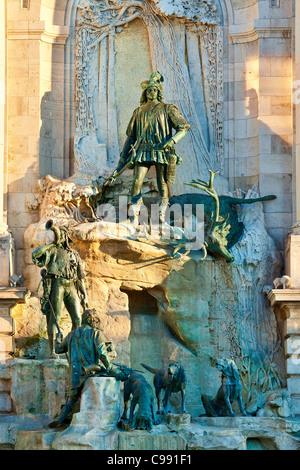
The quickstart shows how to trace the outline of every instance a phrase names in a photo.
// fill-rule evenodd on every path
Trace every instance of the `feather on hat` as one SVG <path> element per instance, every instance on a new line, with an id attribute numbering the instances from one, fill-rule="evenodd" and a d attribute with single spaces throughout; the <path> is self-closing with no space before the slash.
<path id="1" fill-rule="evenodd" d="M 141 84 L 142 89 L 144 90 L 148 88 L 148 87 L 155 86 L 162 90 L 162 87 L 161 82 L 165 81 L 164 80 L 163 76 L 161 75 L 159 71 L 156 71 L 150 75 L 150 80 L 143 81 Z"/>

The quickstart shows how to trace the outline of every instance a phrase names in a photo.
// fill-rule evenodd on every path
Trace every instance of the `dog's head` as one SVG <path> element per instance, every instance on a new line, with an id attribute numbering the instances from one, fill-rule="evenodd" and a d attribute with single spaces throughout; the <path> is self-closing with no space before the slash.
<path id="1" fill-rule="evenodd" d="M 173 381 L 177 381 L 181 380 L 183 382 L 185 379 L 185 374 L 183 366 L 180 363 L 176 362 L 171 362 L 168 367 L 168 371 L 169 383 L 171 383 Z"/>
<path id="2" fill-rule="evenodd" d="M 216 359 L 216 364 L 218 368 L 222 373 L 224 375 L 232 378 L 237 382 L 241 381 L 240 380 L 239 372 L 235 363 L 233 360 L 223 359 Z"/>
<path id="3" fill-rule="evenodd" d="M 137 429 L 151 431 L 153 427 L 153 423 L 152 419 L 150 415 L 150 409 L 148 413 L 139 409 L 135 414 L 134 417 L 132 425 L 130 427 L 131 431 Z"/>

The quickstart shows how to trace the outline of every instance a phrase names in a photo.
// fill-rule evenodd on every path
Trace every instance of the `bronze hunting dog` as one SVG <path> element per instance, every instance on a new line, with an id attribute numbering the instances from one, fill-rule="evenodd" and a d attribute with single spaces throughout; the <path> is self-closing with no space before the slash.
<path id="1" fill-rule="evenodd" d="M 130 412 L 128 425 L 130 430 L 139 429 L 151 431 L 153 426 L 157 424 L 155 417 L 153 405 L 154 400 L 154 396 L 152 388 L 143 375 L 136 372 L 132 372 L 129 377 L 124 383 L 124 411 L 121 420 L 126 420 L 127 418 L 128 403 L 131 395 L 132 397 L 130 408 Z M 138 410 L 134 415 L 134 413 L 137 404 L 138 406 Z"/>
<path id="2" fill-rule="evenodd" d="M 181 413 L 187 414 L 185 407 L 185 396 L 186 386 L 187 380 L 185 371 L 182 365 L 177 362 L 171 362 L 168 367 L 159 369 L 155 369 L 144 364 L 141 364 L 145 369 L 154 374 L 154 385 L 156 393 L 158 410 L 157 411 L 158 414 L 167 414 L 169 411 L 169 398 L 172 393 L 181 392 Z M 160 394 L 163 389 L 165 390 L 165 394 L 163 400 L 163 409 L 161 412 L 161 403 Z"/>
<path id="3" fill-rule="evenodd" d="M 236 365 L 233 360 L 219 359 L 216 362 L 218 369 L 222 374 L 222 383 L 215 398 L 211 399 L 204 394 L 202 396 L 202 403 L 208 416 L 226 416 L 224 415 L 236 416 L 232 408 L 232 402 L 237 401 L 241 412 L 245 416 L 247 416 L 242 401 L 242 386 L 240 376 Z"/>

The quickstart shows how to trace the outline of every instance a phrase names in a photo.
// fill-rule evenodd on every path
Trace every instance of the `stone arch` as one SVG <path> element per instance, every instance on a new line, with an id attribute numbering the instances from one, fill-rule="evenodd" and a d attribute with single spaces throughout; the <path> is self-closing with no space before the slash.
<path id="1" fill-rule="evenodd" d="M 64 2 L 65 16 L 64 25 L 74 27 L 75 25 L 77 9 L 82 0 L 63 0 Z M 234 24 L 234 7 L 231 0 L 217 0 L 219 4 L 222 11 L 223 19 L 223 24 L 226 26 L 230 24 Z M 42 0 L 43 3 L 47 4 L 47 0 Z M 56 0 L 57 2 L 60 0 Z"/>
<path id="2" fill-rule="evenodd" d="M 46 25 L 58 25 L 62 26 L 66 25 L 65 20 L 65 16 L 67 9 L 67 5 L 70 0 L 55 0 L 52 4 L 52 8 L 47 0 L 41 0 L 41 9 L 40 18 L 45 21 Z"/>
<path id="3" fill-rule="evenodd" d="M 223 22 L 224 26 L 228 26 L 229 24 L 233 24 L 234 20 L 234 11 L 231 0 L 219 0 L 219 3 L 223 13 Z"/>
<path id="4" fill-rule="evenodd" d="M 77 10 L 81 0 L 66 0 L 65 19 L 65 25 L 72 26 L 74 27 L 75 25 Z"/>

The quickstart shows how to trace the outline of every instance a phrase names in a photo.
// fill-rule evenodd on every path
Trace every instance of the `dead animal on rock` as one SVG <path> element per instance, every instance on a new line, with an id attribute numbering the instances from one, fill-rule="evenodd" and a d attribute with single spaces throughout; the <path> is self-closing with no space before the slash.
<path id="1" fill-rule="evenodd" d="M 127 429 L 132 430 L 138 429 L 152 431 L 153 425 L 157 425 L 154 412 L 154 396 L 152 388 L 143 375 L 136 372 L 132 372 L 127 380 L 124 384 L 124 411 L 118 426 L 122 428 L 122 420 L 127 420 L 128 403 L 131 396 L 132 395 L 129 418 Z M 134 414 L 135 409 L 138 404 L 138 411 Z"/>
<path id="2" fill-rule="evenodd" d="M 144 364 L 141 364 L 145 369 L 154 374 L 154 385 L 156 393 L 158 408 L 157 414 L 167 414 L 168 412 L 170 395 L 177 392 L 181 392 L 181 414 L 187 414 L 185 407 L 185 398 L 186 386 L 187 380 L 185 371 L 182 365 L 177 362 L 171 362 L 168 367 L 159 369 L 155 369 L 148 366 Z M 163 409 L 161 412 L 161 405 L 160 394 L 163 389 L 165 389 L 165 393 L 163 401 Z"/>

